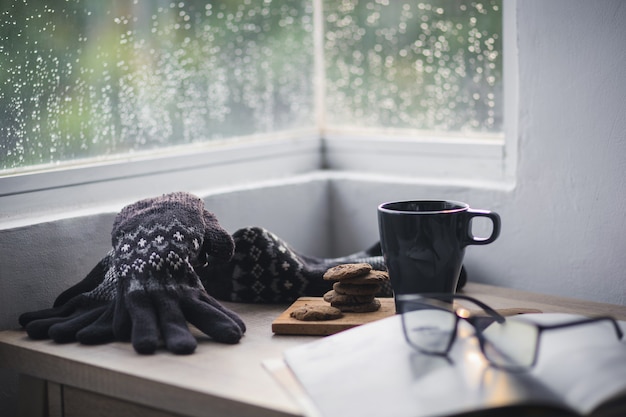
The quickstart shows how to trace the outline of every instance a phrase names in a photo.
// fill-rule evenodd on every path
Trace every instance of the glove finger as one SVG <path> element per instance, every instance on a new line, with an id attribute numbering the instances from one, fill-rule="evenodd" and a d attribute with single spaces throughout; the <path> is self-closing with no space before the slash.
<path id="1" fill-rule="evenodd" d="M 101 260 L 98 263 L 83 280 L 64 291 L 55 299 L 53 306 L 58 307 L 66 303 L 74 297 L 80 294 L 88 292 L 92 290 L 102 283 L 105 277 L 106 270 L 108 266 L 110 257 L 112 256 L 112 251 Z"/>
<path id="2" fill-rule="evenodd" d="M 231 310 L 227 308 L 220 303 L 214 298 L 205 292 L 200 292 L 199 299 L 204 302 L 214 307 L 225 314 L 233 320 L 239 327 L 242 333 L 245 333 L 246 329 L 246 325 L 245 324 L 238 314 Z"/>
<path id="3" fill-rule="evenodd" d="M 76 338 L 81 344 L 91 345 L 107 343 L 115 340 L 113 329 L 113 320 L 115 309 L 115 303 L 111 302 L 97 319 L 97 320 L 76 333 Z"/>
<path id="4" fill-rule="evenodd" d="M 59 307 L 55 307 L 21 314 L 18 319 L 19 322 L 22 327 L 26 327 L 30 322 L 46 319 L 67 317 L 74 312 L 79 304 L 82 297 L 80 296 L 71 300 L 67 303 Z"/>
<path id="5" fill-rule="evenodd" d="M 157 349 L 159 341 L 159 332 L 157 316 L 149 295 L 143 291 L 132 291 L 125 296 L 126 306 L 132 323 L 131 334 L 131 341 L 134 348 L 138 353 L 145 354 L 152 354 Z"/>
<path id="6" fill-rule="evenodd" d="M 163 337 L 166 347 L 170 352 L 178 354 L 192 354 L 197 346 L 197 341 L 188 328 L 187 322 L 179 304 L 177 297 L 167 294 L 163 297 L 163 293 L 159 292 L 154 301 L 158 311 L 161 333 Z"/>
<path id="7" fill-rule="evenodd" d="M 243 334 L 238 324 L 226 314 L 210 304 L 197 298 L 191 297 L 186 297 L 181 299 L 181 306 L 184 313 L 189 322 L 216 341 L 222 343 L 233 344 L 238 343 Z"/>
<path id="8" fill-rule="evenodd" d="M 102 306 L 79 313 L 73 316 L 69 319 L 55 324 L 50 327 L 48 331 L 48 334 L 51 339 L 58 343 L 67 343 L 75 341 L 77 332 L 79 331 L 93 322 L 99 317 L 106 308 L 106 306 Z"/>
<path id="9" fill-rule="evenodd" d="M 26 325 L 25 329 L 28 335 L 32 339 L 39 340 L 48 339 L 50 338 L 49 333 L 49 329 L 54 325 L 69 320 L 74 317 L 73 314 L 72 316 L 60 317 L 54 317 L 32 321 Z"/>
<path id="10" fill-rule="evenodd" d="M 122 341 L 131 341 L 131 337 L 132 321 L 123 297 L 119 297 L 114 301 L 114 306 L 113 319 L 112 317 L 113 333 L 115 339 Z"/>

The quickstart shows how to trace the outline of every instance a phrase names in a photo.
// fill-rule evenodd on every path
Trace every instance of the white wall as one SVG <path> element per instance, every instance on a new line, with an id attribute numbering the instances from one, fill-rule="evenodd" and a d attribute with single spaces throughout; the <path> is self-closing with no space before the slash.
<path id="1" fill-rule="evenodd" d="M 626 305 L 626 241 L 623 236 L 626 231 L 626 27 L 626 3 L 620 0 L 580 1 L 521 1 L 518 9 L 520 98 L 518 184 L 514 193 L 497 202 L 502 206 L 507 225 L 502 242 L 481 269 L 494 271 L 487 280 L 522 288 Z"/>

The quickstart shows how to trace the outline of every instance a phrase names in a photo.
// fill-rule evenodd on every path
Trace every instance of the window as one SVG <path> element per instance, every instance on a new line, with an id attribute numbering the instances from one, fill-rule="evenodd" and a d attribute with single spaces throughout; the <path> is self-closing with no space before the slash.
<path id="1" fill-rule="evenodd" d="M 112 0 L 73 0 L 58 2 L 43 0 L 5 1 L 0 19 L 0 58 L 2 73 L 0 94 L 0 169 L 9 170 L 30 165 L 58 163 L 84 158 L 133 153 L 164 147 L 314 126 L 313 91 L 313 13 L 311 1 Z"/>
<path id="2" fill-rule="evenodd" d="M 365 1 L 340 1 L 326 0 L 324 4 L 325 29 L 324 42 L 326 81 L 326 124 L 333 126 L 351 126 L 410 129 L 425 131 L 501 133 L 503 127 L 502 106 L 502 6 L 500 0 L 468 1 L 449 0 L 417 1 L 375 0 Z"/>
<path id="3" fill-rule="evenodd" d="M 54 164 L 86 158 L 132 154 L 157 148 L 305 128 L 387 128 L 426 132 L 499 133 L 503 130 L 502 37 L 502 0 L 467 1 L 439 0 L 409 1 L 373 0 L 216 1 L 78 0 L 54 3 L 43 0 L 20 0 L 4 5 L 0 19 L 0 59 L 3 75 L 0 90 L 0 170 L 9 173 L 31 165 Z M 315 27 L 315 14 L 321 11 L 323 30 Z M 320 47 L 315 48 L 316 32 Z"/>

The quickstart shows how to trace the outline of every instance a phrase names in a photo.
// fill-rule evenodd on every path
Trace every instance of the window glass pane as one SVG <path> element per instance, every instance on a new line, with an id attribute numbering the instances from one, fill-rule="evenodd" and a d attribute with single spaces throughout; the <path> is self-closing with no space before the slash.
<path id="1" fill-rule="evenodd" d="M 503 131 L 502 118 L 502 0 L 476 0 L 472 1 L 442 0 L 409 1 L 393 0 L 324 0 L 326 95 L 326 121 L 329 125 L 418 129 L 443 131 L 499 132 Z"/>
<path id="2" fill-rule="evenodd" d="M 212 1 L 116 0 L 12 0 L 0 5 L 0 170 L 93 157 L 107 156 L 222 138 L 314 126 L 313 55 L 313 0 L 272 1 L 232 0 Z M 320 0 L 324 10 L 325 96 L 325 122 L 331 126 L 387 127 L 447 131 L 502 132 L 502 83 L 501 0 L 465 1 L 449 0 L 405 1 L 397 0 Z"/>
<path id="3" fill-rule="evenodd" d="M 314 125 L 313 92 L 313 8 L 311 0 L 278 1 L 136 0 L 12 0 L 2 2 L 0 20 L 0 170 L 45 163 L 53 163 L 87 157 L 119 154 L 168 146 Z"/>

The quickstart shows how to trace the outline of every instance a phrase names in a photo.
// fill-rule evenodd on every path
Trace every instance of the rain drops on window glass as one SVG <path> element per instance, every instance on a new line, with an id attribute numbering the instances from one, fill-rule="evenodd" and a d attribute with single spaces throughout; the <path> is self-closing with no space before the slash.
<path id="1" fill-rule="evenodd" d="M 325 49 L 327 123 L 331 125 L 442 131 L 483 132 L 496 133 L 502 131 L 502 0 L 470 1 L 448 0 L 409 1 L 398 0 L 324 0 Z"/>
<path id="2" fill-rule="evenodd" d="M 40 164 L 55 164 L 85 158 L 116 156 L 162 148 L 302 128 L 342 127 L 412 129 L 427 131 L 497 133 L 502 131 L 502 0 L 280 0 L 6 0 L 0 8 L 0 172 Z M 314 28 L 315 21 L 323 21 L 323 27 Z"/>
<path id="3" fill-rule="evenodd" d="M 162 0 L 6 0 L 0 10 L 0 170 L 32 165 L 56 163 L 76 159 L 120 154 L 245 135 L 312 126 L 314 119 L 312 84 L 313 52 L 313 11 L 311 1 L 193 0 L 166 1 Z"/>

